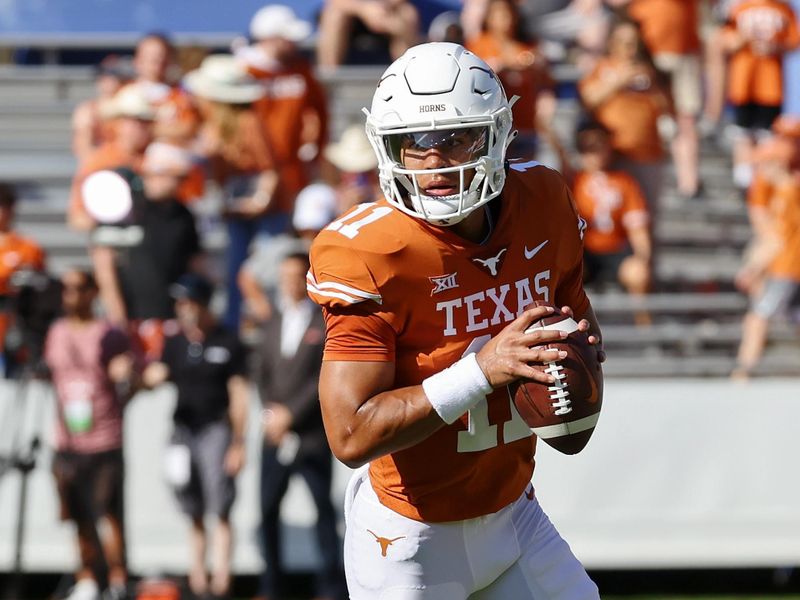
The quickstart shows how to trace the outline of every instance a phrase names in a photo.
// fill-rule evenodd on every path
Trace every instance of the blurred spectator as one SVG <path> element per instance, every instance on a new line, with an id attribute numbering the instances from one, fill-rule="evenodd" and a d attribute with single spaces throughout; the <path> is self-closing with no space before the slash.
<path id="1" fill-rule="evenodd" d="M 339 214 L 336 208 L 337 201 L 335 191 L 325 183 L 313 183 L 302 190 L 297 199 L 293 220 L 293 227 L 296 233 L 278 236 L 266 242 L 256 242 L 251 254 L 243 265 L 238 276 L 238 283 L 245 302 L 245 310 L 248 320 L 260 324 L 265 322 L 273 316 L 273 296 L 277 286 L 279 265 L 284 256 L 299 252 L 307 252 L 313 239 L 320 230 L 326 226 Z"/>
<path id="2" fill-rule="evenodd" d="M 252 103 L 264 96 L 265 87 L 248 74 L 245 69 L 234 57 L 227 55 L 213 55 L 206 58 L 198 69 L 187 74 L 184 80 L 185 85 L 196 98 L 204 118 L 199 138 L 199 151 L 208 158 L 212 178 L 221 187 L 224 197 L 223 214 L 227 221 L 228 241 L 226 263 L 227 305 L 224 323 L 231 329 L 238 330 L 242 300 L 237 285 L 237 275 L 247 255 L 252 240 L 259 235 L 269 237 L 287 230 L 289 217 L 280 202 L 285 186 L 278 187 L 278 181 L 272 149 Z"/>
<path id="3" fill-rule="evenodd" d="M 325 0 L 320 16 L 319 35 L 317 45 L 317 64 L 322 68 L 332 69 L 348 62 L 348 51 L 362 28 L 388 42 L 389 59 L 394 60 L 419 41 L 420 18 L 416 7 L 407 0 Z M 375 55 L 375 48 L 370 48 L 370 53 Z"/>
<path id="4" fill-rule="evenodd" d="M 61 504 L 61 518 L 76 524 L 79 562 L 75 586 L 67 598 L 71 600 L 99 600 L 102 582 L 107 581 L 109 587 L 103 599 L 120 600 L 126 597 L 127 581 L 124 504 L 123 409 L 133 387 L 135 361 L 127 335 L 109 323 L 93 317 L 93 306 L 98 290 L 91 273 L 70 269 L 62 277 L 64 317 L 54 323 L 47 336 L 45 358 L 52 379 L 56 402 L 55 454 L 52 465 Z"/>
<path id="5" fill-rule="evenodd" d="M 249 390 L 245 374 L 245 351 L 236 334 L 219 325 L 208 308 L 213 292 L 213 286 L 201 276 L 188 274 L 179 279 L 171 288 L 175 303 L 178 331 L 166 338 L 160 361 L 149 364 L 142 375 L 145 386 L 153 388 L 167 381 L 173 382 L 177 389 L 173 437 L 165 458 L 167 474 L 182 510 L 192 520 L 189 583 L 192 593 L 199 597 L 227 598 L 230 591 L 231 571 L 232 534 L 229 517 L 235 497 L 235 477 L 245 464 L 244 437 L 247 419 Z M 216 521 L 210 541 L 212 565 L 210 578 L 206 563 L 207 534 L 204 516 L 214 516 Z"/>
<path id="6" fill-rule="evenodd" d="M 200 117 L 188 94 L 171 81 L 175 66 L 175 50 L 168 38 L 162 34 L 151 33 L 144 36 L 137 44 L 133 60 L 136 78 L 130 85 L 139 91 L 155 112 L 154 135 L 155 139 L 168 141 L 180 145 L 188 144 L 194 136 L 200 123 Z"/>
<path id="7" fill-rule="evenodd" d="M 292 474 L 298 474 L 305 480 L 317 509 L 316 532 L 321 558 L 316 584 L 316 598 L 328 600 L 344 598 L 344 580 L 340 552 L 341 542 L 336 531 L 336 515 L 331 501 L 332 455 L 326 439 L 319 403 L 318 382 L 325 337 L 322 313 L 308 298 L 306 290 L 306 275 L 310 266 L 307 254 L 290 254 L 281 261 L 278 310 L 266 325 L 260 350 L 258 388 L 265 407 L 263 421 L 264 441 L 261 466 L 261 533 L 264 547 L 266 567 L 260 579 L 259 596 L 271 599 L 286 591 L 285 573 L 282 567 L 281 536 L 279 519 L 280 506 Z"/>
<path id="8" fill-rule="evenodd" d="M 579 89 L 583 102 L 593 117 L 612 133 L 612 145 L 618 154 L 613 168 L 627 172 L 635 178 L 645 197 L 650 215 L 654 218 L 662 187 L 664 154 L 658 127 L 659 117 L 669 111 L 670 102 L 659 81 L 657 73 L 651 62 L 641 39 L 637 25 L 632 21 L 621 19 L 613 24 L 610 32 L 606 56 L 600 60 L 593 71 L 579 83 Z"/>
<path id="9" fill-rule="evenodd" d="M 620 283 L 630 294 L 641 295 L 647 292 L 650 280 L 651 239 L 648 224 L 648 214 L 645 201 L 635 180 L 625 172 L 610 169 L 613 156 L 609 132 L 600 124 L 588 123 L 579 128 L 576 138 L 576 145 L 580 158 L 580 169 L 574 176 L 572 187 L 579 214 L 586 219 L 587 227 L 584 236 L 584 247 L 585 283 L 590 284 Z"/>
<path id="10" fill-rule="evenodd" d="M 717 1 L 713 3 L 708 30 L 704 36 L 703 42 L 704 50 L 703 61 L 704 99 L 702 115 L 698 127 L 700 134 L 704 137 L 713 138 L 718 133 L 717 129 L 721 121 L 726 101 L 726 78 L 728 46 L 728 40 L 731 36 L 725 25 L 728 20 L 728 12 L 739 0 Z"/>
<path id="11" fill-rule="evenodd" d="M 20 235 L 13 230 L 13 226 L 17 196 L 16 191 L 10 184 L 0 183 L 0 302 L 0 349 L 0 356 L 6 351 L 6 336 L 14 316 L 12 312 L 13 302 L 9 299 L 15 290 L 11 280 L 14 273 L 25 270 L 43 271 L 45 266 L 45 253 L 37 243 Z M 6 358 L 3 356 L 3 373 L 7 374 Z"/>
<path id="12" fill-rule="evenodd" d="M 447 11 L 441 13 L 434 18 L 429 25 L 427 37 L 429 42 L 449 42 L 464 45 L 465 41 L 463 29 L 461 25 L 460 14 L 455 11 Z"/>
<path id="13" fill-rule="evenodd" d="M 314 75 L 312 66 L 300 53 L 298 43 L 307 38 L 311 28 L 309 24 L 298 19 L 288 6 L 272 5 L 259 10 L 251 21 L 251 35 L 256 44 L 245 48 L 237 55 L 246 65 L 250 74 L 265 86 L 265 95 L 254 104 L 261 119 L 282 183 L 282 190 L 275 207 L 290 214 L 296 194 L 308 183 L 321 148 L 328 142 L 328 110 L 325 90 Z"/>
<path id="14" fill-rule="evenodd" d="M 731 54 L 728 65 L 728 97 L 734 108 L 734 120 L 738 130 L 734 148 L 734 184 L 743 189 L 748 187 L 752 179 L 752 168 L 751 155 L 754 137 L 763 137 L 782 110 L 783 94 L 782 61 L 784 53 L 800 45 L 800 32 L 797 25 L 796 15 L 788 3 L 778 0 L 744 0 L 731 8 L 729 22 L 726 28 L 726 46 Z"/>
<path id="15" fill-rule="evenodd" d="M 516 95 L 520 98 L 512 107 L 514 124 L 519 133 L 510 146 L 508 152 L 509 158 L 531 158 L 536 154 L 537 142 L 536 130 L 550 124 L 555 113 L 556 101 L 553 89 L 555 84 L 549 73 L 547 62 L 535 44 L 528 42 L 522 32 L 519 14 L 514 0 L 489 0 L 481 35 L 467 39 L 467 48 L 486 61 L 498 75 L 509 98 Z"/>
<path id="16" fill-rule="evenodd" d="M 702 107 L 702 93 L 699 26 L 699 0 L 629 0 L 628 13 L 640 26 L 643 39 L 654 60 L 655 65 L 660 71 L 669 75 L 677 128 L 671 144 L 679 194 L 686 198 L 695 198 L 700 194 L 699 169 L 699 145 L 697 127 L 697 119 Z"/>
<path id="17" fill-rule="evenodd" d="M 381 194 L 376 173 L 377 159 L 362 125 L 355 124 L 346 128 L 338 142 L 329 144 L 323 153 L 329 168 L 325 170 L 331 183 L 319 181 L 306 186 L 297 197 L 292 219 L 293 234 L 287 234 L 256 243 L 251 254 L 239 272 L 238 282 L 246 303 L 248 316 L 258 322 L 265 322 L 272 315 L 272 299 L 278 280 L 278 267 L 281 259 L 288 253 L 307 250 L 314 236 L 338 216 L 357 204 L 378 200 Z"/>
<path id="18" fill-rule="evenodd" d="M 768 239 L 772 233 L 771 221 L 769 205 L 775 188 L 762 171 L 757 168 L 747 194 L 747 204 L 749 221 L 754 235 L 753 245 L 758 245 L 761 239 Z M 783 114 L 774 121 L 772 128 L 774 135 L 795 145 L 796 150 L 790 166 L 792 170 L 800 170 L 800 116 Z M 752 294 L 760 291 L 758 282 L 748 277 L 746 270 L 737 277 L 737 283 L 742 290 Z"/>
<path id="19" fill-rule="evenodd" d="M 323 153 L 326 160 L 336 171 L 330 175 L 334 183 L 337 200 L 336 214 L 342 214 L 357 204 L 376 201 L 382 195 L 377 176 L 378 160 L 366 135 L 363 124 L 355 124 L 346 128 L 337 142 L 329 144 Z M 295 220 L 299 217 L 296 210 Z"/>
<path id="20" fill-rule="evenodd" d="M 737 358 L 737 365 L 731 376 L 737 379 L 746 379 L 759 364 L 767 340 L 769 322 L 774 318 L 800 306 L 800 175 L 791 168 L 797 157 L 797 144 L 785 138 L 774 138 L 761 141 L 754 153 L 754 158 L 762 175 L 771 188 L 768 204 L 768 211 L 762 224 L 763 232 L 758 238 L 737 278 L 737 283 L 741 288 L 749 291 L 753 282 L 764 278 L 764 283 L 755 295 L 750 309 L 743 319 L 742 338 Z"/>
<path id="21" fill-rule="evenodd" d="M 184 149 L 158 142 L 149 146 L 143 161 L 141 178 L 128 174 L 134 198 L 131 215 L 120 224 L 97 227 L 93 233 L 91 254 L 103 304 L 108 317 L 115 323 L 132 327 L 149 358 L 157 357 L 160 352 L 162 321 L 173 317 L 173 303 L 169 295 L 169 287 L 183 272 L 204 270 L 203 256 L 193 214 L 175 198 L 182 179 L 191 167 L 190 157 Z"/>
<path id="22" fill-rule="evenodd" d="M 609 11 L 606 5 L 611 4 L 611 0 L 547 0 L 541 1 L 515 0 L 515 4 L 519 13 L 521 30 L 532 39 L 536 39 L 540 44 L 540 50 L 551 60 L 563 61 L 572 45 L 578 46 L 574 61 L 582 72 L 588 72 L 594 65 L 596 57 L 604 48 L 608 29 Z M 491 0 L 462 0 L 463 7 L 461 19 L 466 39 L 480 35 Z"/>
<path id="23" fill-rule="evenodd" d="M 95 223 L 85 208 L 81 191 L 83 183 L 88 176 L 95 172 L 108 169 L 127 168 L 139 172 L 144 152 L 152 138 L 152 124 L 156 114 L 144 97 L 136 88 L 127 87 L 122 89 L 101 106 L 101 115 L 108 120 L 112 138 L 104 142 L 92 152 L 86 156 L 73 179 L 67 215 L 68 224 L 73 228 L 80 230 L 89 230 Z"/>
<path id="24" fill-rule="evenodd" d="M 72 116 L 72 151 L 80 163 L 98 147 L 110 140 L 113 134 L 109 125 L 101 113 L 101 106 L 115 95 L 123 85 L 133 78 L 133 68 L 129 59 L 115 55 L 109 55 L 98 65 L 95 79 L 96 97 L 81 102 L 75 109 Z"/>

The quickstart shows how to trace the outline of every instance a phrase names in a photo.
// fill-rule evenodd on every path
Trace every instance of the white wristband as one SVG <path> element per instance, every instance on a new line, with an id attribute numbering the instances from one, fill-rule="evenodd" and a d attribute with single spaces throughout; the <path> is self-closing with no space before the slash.
<path id="1" fill-rule="evenodd" d="M 422 386 L 429 401 L 437 413 L 447 424 L 451 424 L 480 401 L 484 399 L 493 389 L 479 365 L 475 353 L 470 353 L 449 367 L 427 378 L 422 382 Z"/>

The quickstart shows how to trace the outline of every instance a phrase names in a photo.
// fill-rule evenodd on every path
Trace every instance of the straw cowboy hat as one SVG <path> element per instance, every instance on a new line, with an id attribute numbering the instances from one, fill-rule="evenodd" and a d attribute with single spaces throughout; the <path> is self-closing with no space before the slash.
<path id="1" fill-rule="evenodd" d="M 264 96 L 266 90 L 261 84 L 248 74 L 246 70 L 234 56 L 220 54 L 206 57 L 198 69 L 192 71 L 185 76 L 183 82 L 186 88 L 193 94 L 199 97 L 218 102 L 233 104 L 244 104 L 253 102 Z"/>
<path id="2" fill-rule="evenodd" d="M 132 118 L 147 121 L 155 120 L 156 115 L 155 111 L 140 90 L 134 86 L 126 86 L 121 89 L 110 99 L 104 102 L 100 106 L 100 113 L 103 118 L 108 119 L 123 117 Z"/>
<path id="3" fill-rule="evenodd" d="M 358 173 L 374 170 L 378 165 L 378 161 L 374 151 L 367 137 L 362 125 L 351 125 L 345 129 L 339 141 L 328 145 L 324 151 L 325 158 L 341 171 L 352 173 Z"/>
<path id="4" fill-rule="evenodd" d="M 289 6 L 276 4 L 263 7 L 251 18 L 250 29 L 251 37 L 255 40 L 278 37 L 295 42 L 302 42 L 311 35 L 311 24 L 298 18 L 294 12 Z"/>

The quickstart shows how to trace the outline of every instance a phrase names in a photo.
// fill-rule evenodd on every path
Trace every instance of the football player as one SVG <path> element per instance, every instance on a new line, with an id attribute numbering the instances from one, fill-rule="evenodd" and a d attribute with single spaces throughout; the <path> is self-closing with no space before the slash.
<path id="1" fill-rule="evenodd" d="M 552 311 L 534 301 L 564 306 L 591 336 L 602 361 L 597 322 L 582 285 L 582 222 L 559 173 L 532 162 L 507 166 L 506 149 L 513 136 L 510 104 L 495 74 L 485 62 L 455 43 L 430 43 L 411 48 L 390 66 L 378 83 L 365 128 L 379 160 L 379 176 L 385 200 L 356 206 L 323 230 L 315 240 L 307 283 L 310 296 L 325 309 L 327 341 L 320 383 L 320 399 L 329 442 L 335 455 L 350 467 L 359 467 L 348 486 L 345 509 L 347 525 L 344 555 L 350 597 L 355 600 L 502 599 L 596 599 L 598 590 L 538 505 L 531 483 L 536 439 L 511 402 L 507 386 L 523 376 L 550 385 L 555 380 L 543 371 L 541 362 L 559 359 L 559 352 L 543 346 L 567 335 L 557 331 L 524 332 L 529 325 Z"/>

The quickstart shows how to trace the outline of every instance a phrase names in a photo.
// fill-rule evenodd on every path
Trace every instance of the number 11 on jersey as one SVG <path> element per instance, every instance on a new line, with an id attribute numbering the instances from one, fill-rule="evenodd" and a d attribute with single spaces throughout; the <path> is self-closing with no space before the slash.
<path id="1" fill-rule="evenodd" d="M 341 234 L 350 239 L 354 238 L 358 235 L 360 228 L 387 215 L 393 211 L 392 207 L 384 206 L 376 206 L 374 202 L 359 205 L 343 217 L 332 222 L 326 227 L 327 230 L 336 231 Z M 355 220 L 354 219 L 359 215 L 367 211 L 367 215 Z"/>
<path id="2" fill-rule="evenodd" d="M 468 413 L 468 430 L 458 432 L 458 444 L 457 449 L 459 453 L 483 451 L 498 446 L 497 424 L 490 424 L 488 409 L 488 399 L 484 399 L 476 404 Z M 514 404 L 508 386 L 503 390 L 508 396 L 511 418 L 503 423 L 502 443 L 507 444 L 533 435 L 531 430 L 519 414 Z M 476 353 L 492 338 L 488 334 L 473 339 L 462 356 L 465 356 L 472 352 Z M 495 394 L 501 391 L 497 390 Z"/>

